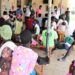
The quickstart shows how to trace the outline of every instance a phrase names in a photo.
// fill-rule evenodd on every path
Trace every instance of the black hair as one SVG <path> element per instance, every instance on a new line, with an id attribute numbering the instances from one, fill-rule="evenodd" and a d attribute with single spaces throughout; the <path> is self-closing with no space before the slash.
<path id="1" fill-rule="evenodd" d="M 40 22 L 36 19 L 34 19 L 34 23 L 35 21 L 38 25 L 39 23 Z"/>
<path id="2" fill-rule="evenodd" d="M 0 17 L 0 26 L 3 26 L 5 23 L 5 21 L 3 17 Z"/>
<path id="3" fill-rule="evenodd" d="M 57 6 L 54 6 L 54 9 L 57 9 Z"/>
<path id="4" fill-rule="evenodd" d="M 12 11 L 9 11 L 9 14 L 12 14 Z"/>
<path id="5" fill-rule="evenodd" d="M 31 32 L 29 30 L 25 30 L 23 31 L 22 31 L 20 35 L 21 43 L 24 45 L 29 44 L 27 43 L 31 42 L 32 36 Z"/>
<path id="6" fill-rule="evenodd" d="M 75 29 L 72 34 L 72 36 L 74 39 L 75 41 Z"/>
<path id="7" fill-rule="evenodd" d="M 7 15 L 7 11 L 3 11 L 3 15 Z"/>
<path id="8" fill-rule="evenodd" d="M 39 8 L 42 8 L 42 5 L 40 5 Z"/>
<path id="9" fill-rule="evenodd" d="M 48 17 L 48 13 L 47 14 L 46 12 L 45 17 Z"/>
<path id="10" fill-rule="evenodd" d="M 41 17 L 41 14 L 38 14 L 38 17 Z"/>
<path id="11" fill-rule="evenodd" d="M 62 22 L 61 25 L 65 26 L 67 24 L 64 22 Z"/>
<path id="12" fill-rule="evenodd" d="M 16 6 L 19 8 L 21 8 L 21 5 Z"/>

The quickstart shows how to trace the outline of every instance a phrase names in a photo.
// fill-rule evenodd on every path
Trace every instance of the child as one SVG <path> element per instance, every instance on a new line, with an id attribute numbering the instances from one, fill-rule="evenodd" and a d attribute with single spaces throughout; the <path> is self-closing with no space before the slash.
<path id="1" fill-rule="evenodd" d="M 48 46 L 49 44 L 48 54 L 49 59 L 50 57 L 50 53 L 51 55 L 52 49 L 53 49 L 55 45 L 54 42 L 58 37 L 57 33 L 52 27 L 49 32 L 50 32 L 49 37 L 49 41 L 48 39 L 49 43 Z M 46 43 L 47 33 L 47 29 L 45 30 L 43 30 L 42 35 L 42 41 L 44 46 L 46 47 Z"/>
<path id="2" fill-rule="evenodd" d="M 39 24 L 37 20 L 35 20 L 35 24 L 34 28 L 35 32 L 35 38 L 37 38 L 37 37 L 40 33 L 40 29 Z"/>
<path id="3" fill-rule="evenodd" d="M 31 14 L 30 17 L 27 19 L 26 24 L 26 29 L 31 30 L 29 31 L 33 32 L 33 25 L 34 19 Z"/>
<path id="4" fill-rule="evenodd" d="M 57 29 L 56 20 L 56 19 L 53 15 L 51 18 L 51 23 L 54 29 L 56 30 Z"/>
<path id="5" fill-rule="evenodd" d="M 42 25 L 42 19 L 41 14 L 38 14 L 38 15 L 37 19 L 39 23 L 39 26 L 41 29 Z"/>
<path id="6" fill-rule="evenodd" d="M 73 60 L 71 64 L 69 69 L 69 73 L 66 75 L 75 75 L 75 60 Z"/>
<path id="7" fill-rule="evenodd" d="M 22 45 L 26 47 L 27 45 L 27 48 L 30 44 L 32 37 L 32 35 L 30 31 L 29 30 L 25 30 L 23 31 L 22 31 L 20 35 L 21 43 Z"/>
<path id="8" fill-rule="evenodd" d="M 67 26 L 65 22 L 63 21 L 58 27 L 57 32 L 58 30 L 59 39 L 60 43 L 62 41 L 64 41 L 65 33 L 66 35 Z"/>
<path id="9" fill-rule="evenodd" d="M 16 18 L 15 25 L 14 31 L 15 37 L 14 35 L 15 39 L 15 42 L 20 42 L 20 37 L 19 36 L 22 30 L 23 25 L 22 20 L 22 14 L 21 16 L 20 14 L 16 16 L 17 20 Z"/>
<path id="10" fill-rule="evenodd" d="M 15 22 L 16 26 L 15 24 L 15 34 L 18 35 L 21 33 L 22 25 L 23 27 L 22 19 L 22 15 L 17 15 L 16 18 L 17 18 Z"/>
<path id="11" fill-rule="evenodd" d="M 69 54 L 74 43 L 74 39 L 70 36 L 67 36 L 65 39 L 65 48 L 67 51 L 65 55 L 61 58 L 57 59 L 60 61 L 62 61 L 66 59 L 66 58 Z"/>
<path id="12" fill-rule="evenodd" d="M 42 14 L 43 13 L 42 9 L 42 5 L 40 5 L 38 9 L 36 11 L 36 16 L 37 18 L 38 14 Z"/>

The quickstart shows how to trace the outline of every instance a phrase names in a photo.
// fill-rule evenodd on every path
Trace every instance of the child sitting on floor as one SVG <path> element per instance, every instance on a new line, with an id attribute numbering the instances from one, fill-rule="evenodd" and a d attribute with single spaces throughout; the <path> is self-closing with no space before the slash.
<path id="1" fill-rule="evenodd" d="M 48 46 L 49 44 L 48 54 L 48 56 L 49 58 L 52 52 L 52 48 L 53 49 L 55 45 L 55 41 L 58 37 L 57 32 L 52 28 L 54 27 L 52 27 L 49 32 L 50 33 L 49 36 L 49 41 L 48 39 L 49 43 Z M 42 38 L 43 45 L 46 47 L 47 34 L 47 29 L 46 29 L 44 30 L 43 30 L 42 35 L 41 39 Z"/>
<path id="2" fill-rule="evenodd" d="M 57 59 L 60 61 L 61 61 L 65 60 L 68 55 L 69 55 L 71 48 L 74 44 L 74 40 L 73 37 L 69 36 L 68 35 L 65 39 L 65 48 L 67 51 L 65 55 L 61 58 Z"/>

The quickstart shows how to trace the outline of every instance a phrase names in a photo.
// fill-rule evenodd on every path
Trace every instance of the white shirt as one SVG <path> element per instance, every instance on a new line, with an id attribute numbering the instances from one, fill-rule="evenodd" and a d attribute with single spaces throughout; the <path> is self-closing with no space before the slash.
<path id="1" fill-rule="evenodd" d="M 56 29 L 57 27 L 56 22 L 52 22 L 53 29 Z"/>
<path id="2" fill-rule="evenodd" d="M 60 19 L 57 24 L 57 26 L 61 25 L 61 24 L 63 21 L 64 20 Z M 64 22 L 65 22 L 67 27 L 68 27 L 68 23 L 65 19 Z"/>
<path id="3" fill-rule="evenodd" d="M 66 23 L 66 25 L 62 25 L 60 24 L 64 21 L 62 19 L 60 19 L 57 24 L 58 28 L 58 31 L 66 32 L 68 29 L 68 23 L 65 19 L 64 22 Z"/>
<path id="4" fill-rule="evenodd" d="M 42 17 L 38 17 L 37 19 L 39 22 L 39 26 L 42 27 Z"/>
<path id="5" fill-rule="evenodd" d="M 9 15 L 3 15 L 3 17 L 5 20 L 9 20 Z"/>
<path id="6" fill-rule="evenodd" d="M 30 17 L 31 13 L 30 9 L 27 7 L 26 10 L 25 16 L 28 17 Z"/>
<path id="7" fill-rule="evenodd" d="M 36 31 L 35 35 L 36 33 L 36 35 L 40 34 L 40 28 L 38 24 L 35 25 Z"/>

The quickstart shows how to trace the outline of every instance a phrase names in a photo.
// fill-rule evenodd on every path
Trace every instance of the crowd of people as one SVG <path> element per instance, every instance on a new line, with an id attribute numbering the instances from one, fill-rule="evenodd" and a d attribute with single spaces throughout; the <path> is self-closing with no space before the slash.
<path id="1" fill-rule="evenodd" d="M 8 11 L 4 11 L 2 16 L 0 18 L 0 48 L 1 46 L 0 53 L 0 75 L 28 75 L 32 75 L 31 73 L 36 69 L 34 69 L 36 62 L 37 64 L 38 55 L 37 53 L 33 51 L 30 47 L 35 46 L 39 47 L 42 46 L 45 50 L 46 48 L 47 42 L 47 36 L 48 20 L 48 12 L 45 11 L 45 16 L 43 16 L 44 11 L 42 9 L 42 5 L 40 5 L 38 9 L 36 11 L 31 7 L 33 6 L 25 6 L 22 11 L 21 6 L 17 6 L 19 7 L 15 10 L 17 11 L 9 11 L 9 15 L 7 12 Z M 69 14 L 70 12 L 68 7 L 67 10 L 62 12 L 62 14 L 60 14 L 59 8 L 56 6 L 55 5 L 51 13 L 51 23 L 49 33 L 49 48 L 46 55 L 50 60 L 50 55 L 52 54 L 53 50 L 60 47 L 60 44 L 65 50 L 66 48 L 67 52 L 63 57 L 58 59 L 59 61 L 63 60 L 67 57 L 70 52 L 71 48 L 75 43 L 74 41 L 75 39 L 75 31 L 74 31 L 72 36 L 71 36 L 67 34 L 69 25 Z M 18 63 L 17 61 L 18 59 Z M 10 72 L 9 70 L 10 68 Z"/>

